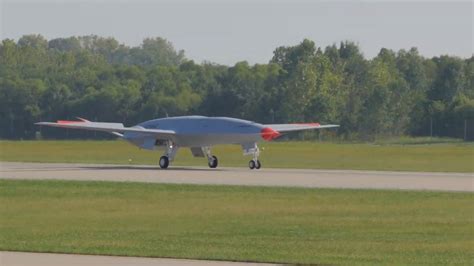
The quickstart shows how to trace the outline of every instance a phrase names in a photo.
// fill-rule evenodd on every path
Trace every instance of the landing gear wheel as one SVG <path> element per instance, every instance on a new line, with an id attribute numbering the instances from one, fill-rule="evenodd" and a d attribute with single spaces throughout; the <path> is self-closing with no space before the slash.
<path id="1" fill-rule="evenodd" d="M 208 162 L 209 167 L 212 168 L 216 168 L 218 165 L 218 160 L 216 156 L 212 156 L 212 160 Z"/>
<path id="2" fill-rule="evenodd" d="M 159 164 L 160 168 L 164 169 L 168 168 L 169 164 L 169 158 L 166 156 L 161 156 L 159 162 Z"/>
<path id="3" fill-rule="evenodd" d="M 260 169 L 261 168 L 261 164 L 259 160 L 257 160 L 256 163 L 255 169 Z"/>
<path id="4" fill-rule="evenodd" d="M 256 168 L 256 164 L 254 160 L 250 160 L 249 163 L 249 168 L 251 169 L 255 169 Z"/>

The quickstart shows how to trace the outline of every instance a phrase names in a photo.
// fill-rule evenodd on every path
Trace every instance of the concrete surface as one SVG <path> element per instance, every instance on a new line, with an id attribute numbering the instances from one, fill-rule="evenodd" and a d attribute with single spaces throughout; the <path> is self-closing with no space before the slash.
<path id="1" fill-rule="evenodd" d="M 50 179 L 73 180 L 118 181 L 150 182 L 157 183 L 233 185 L 256 186 L 273 186 L 296 187 L 325 188 L 390 189 L 447 191 L 474 191 L 474 173 L 447 173 L 413 172 L 365 171 L 341 170 L 314 170 L 292 169 L 270 169 L 250 170 L 246 168 L 220 168 L 214 169 L 194 167 L 172 167 L 163 171 L 156 166 L 108 165 L 88 164 L 37 163 L 0 162 L 0 178 L 9 179 Z"/>

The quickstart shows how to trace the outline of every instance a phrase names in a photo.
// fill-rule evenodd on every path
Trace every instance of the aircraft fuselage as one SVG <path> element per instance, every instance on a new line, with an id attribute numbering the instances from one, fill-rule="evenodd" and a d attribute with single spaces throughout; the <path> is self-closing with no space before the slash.
<path id="1" fill-rule="evenodd" d="M 261 124 L 250 121 L 239 119 L 223 117 L 187 116 L 177 117 L 163 118 L 146 121 L 135 126 L 147 129 L 173 130 L 176 134 L 172 138 L 173 143 L 181 147 L 192 147 L 209 146 L 223 144 L 231 144 L 254 143 L 266 140 L 271 140 L 279 135 L 277 132 Z M 126 132 L 123 137 L 136 145 L 146 149 L 154 149 L 152 143 L 143 143 L 149 141 L 149 137 L 145 134 L 130 132 Z"/>

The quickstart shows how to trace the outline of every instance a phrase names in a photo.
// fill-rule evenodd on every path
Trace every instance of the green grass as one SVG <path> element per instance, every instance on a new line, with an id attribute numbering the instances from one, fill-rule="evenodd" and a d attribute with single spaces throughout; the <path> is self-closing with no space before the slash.
<path id="1" fill-rule="evenodd" d="M 418 145 L 409 145 L 395 144 L 391 145 L 357 144 L 317 142 L 277 142 L 261 143 L 261 159 L 263 167 L 276 168 L 340 169 L 374 170 L 415 171 L 455 172 L 474 172 L 474 145 L 462 142 L 454 142 L 426 145 L 417 144 L 426 142 L 411 140 L 401 140 L 402 143 L 413 143 Z M 0 161 L 57 162 L 91 163 L 132 164 L 156 164 L 163 151 L 153 152 L 139 149 L 123 141 L 0 141 Z M 228 146 L 216 146 L 212 152 L 219 157 L 219 166 L 233 166 L 246 167 L 249 157 L 244 157 L 239 146 L 226 145 Z M 188 149 L 180 149 L 173 165 L 184 166 L 207 166 L 207 161 L 202 158 L 193 158 Z"/>
<path id="2" fill-rule="evenodd" d="M 164 257 L 290 263 L 353 264 L 472 264 L 474 247 L 473 217 L 474 209 L 472 193 L 415 192 L 395 191 L 319 189 L 181 185 L 101 182 L 0 180 L 0 250 Z"/>
<path id="3" fill-rule="evenodd" d="M 462 144 L 464 140 L 460 139 L 441 137 L 417 137 L 403 136 L 398 137 L 384 138 L 379 138 L 375 140 L 374 144 L 381 145 L 414 145 L 435 144 Z"/>

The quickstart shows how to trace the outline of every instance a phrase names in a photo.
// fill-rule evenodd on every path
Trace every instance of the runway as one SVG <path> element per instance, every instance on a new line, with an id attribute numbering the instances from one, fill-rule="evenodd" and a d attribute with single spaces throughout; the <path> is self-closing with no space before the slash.
<path id="1" fill-rule="evenodd" d="M 291 187 L 320 188 L 376 189 L 426 190 L 443 191 L 455 191 L 474 192 L 474 173 L 448 173 L 414 172 L 366 171 L 342 170 L 317 170 L 295 169 L 270 169 L 250 170 L 246 168 L 220 168 L 214 169 L 194 167 L 172 167 L 163 171 L 156 166 L 112 165 L 90 164 L 38 163 L 0 162 L 0 178 L 7 179 L 49 179 L 72 180 L 114 181 L 189 184 L 226 185 Z"/>

